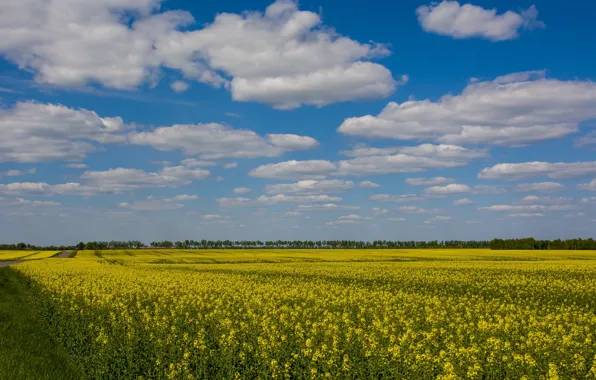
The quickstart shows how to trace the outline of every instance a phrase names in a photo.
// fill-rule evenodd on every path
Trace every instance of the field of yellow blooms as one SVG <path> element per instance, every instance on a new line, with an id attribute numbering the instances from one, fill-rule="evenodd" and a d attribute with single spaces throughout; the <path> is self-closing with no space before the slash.
<path id="1" fill-rule="evenodd" d="M 81 364 L 87 378 L 166 379 L 307 379 L 311 378 L 404 379 L 596 379 L 596 252 L 580 251 L 527 252 L 478 250 L 280 251 L 189 251 L 143 250 L 139 251 L 80 251 L 75 258 L 23 262 L 13 268 L 30 279 L 37 292 L 37 307 L 54 338 Z"/>
<path id="2" fill-rule="evenodd" d="M 0 261 L 17 260 L 30 260 L 43 259 L 51 257 L 60 252 L 56 251 L 37 251 L 15 250 L 0 250 Z"/>

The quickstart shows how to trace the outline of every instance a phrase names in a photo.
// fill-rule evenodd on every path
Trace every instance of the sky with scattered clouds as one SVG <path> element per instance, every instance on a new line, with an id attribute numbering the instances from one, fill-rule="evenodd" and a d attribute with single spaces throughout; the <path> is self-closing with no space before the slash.
<path id="1" fill-rule="evenodd" d="M 472 3 L 407 1 L 253 1 L 223 0 L 216 2 L 140 0 L 9 0 L 0 2 L 0 242 L 71 243 L 82 240 L 287 239 L 430 240 L 533 236 L 539 238 L 590 237 L 596 229 L 596 53 L 591 25 L 596 3 L 574 0 L 562 3 L 551 0 L 521 1 L 476 0 Z"/>

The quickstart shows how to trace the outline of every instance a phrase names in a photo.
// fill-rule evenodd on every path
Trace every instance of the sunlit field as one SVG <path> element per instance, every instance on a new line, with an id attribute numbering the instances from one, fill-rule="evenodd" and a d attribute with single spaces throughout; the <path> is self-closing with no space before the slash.
<path id="1" fill-rule="evenodd" d="M 583 379 L 596 377 L 596 251 L 495 251 L 470 249 L 466 250 L 187 250 L 79 251 L 75 258 L 26 261 L 12 268 L 33 281 L 36 308 L 53 339 L 80 364 L 84 379 L 126 378 L 188 379 L 273 378 L 302 379 L 308 378 L 477 379 Z"/>
<path id="2" fill-rule="evenodd" d="M 19 260 L 32 260 L 48 258 L 56 255 L 59 251 L 36 251 L 16 250 L 12 251 L 8 250 L 0 250 L 0 261 Z"/>

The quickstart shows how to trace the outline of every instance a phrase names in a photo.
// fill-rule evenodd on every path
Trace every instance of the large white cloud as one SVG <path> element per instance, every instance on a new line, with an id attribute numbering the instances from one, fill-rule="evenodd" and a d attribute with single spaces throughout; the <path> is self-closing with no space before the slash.
<path id="1" fill-rule="evenodd" d="M 419 23 L 425 31 L 453 37 L 459 39 L 479 37 L 495 41 L 510 40 L 518 37 L 520 30 L 526 28 L 544 27 L 544 23 L 537 20 L 537 11 L 534 5 L 522 12 L 507 11 L 502 14 L 497 14 L 497 9 L 485 9 L 479 6 L 468 4 L 461 5 L 458 1 L 443 0 L 442 2 L 418 7 L 416 11 Z"/>
<path id="2" fill-rule="evenodd" d="M 534 162 L 512 163 L 501 163 L 488 168 L 483 169 L 478 175 L 479 178 L 493 180 L 517 180 L 543 176 L 547 176 L 552 179 L 563 179 L 583 177 L 596 175 L 596 161 L 588 162 L 582 162 L 566 163 L 562 162 L 554 163 L 535 161 Z"/>
<path id="3" fill-rule="evenodd" d="M 8 0 L 0 3 L 0 54 L 24 69 L 34 71 L 38 82 L 81 87 L 91 82 L 118 89 L 134 88 L 142 84 L 154 84 L 159 80 L 161 68 L 177 70 L 185 77 L 218 87 L 224 86 L 231 91 L 233 99 L 241 101 L 258 101 L 280 108 L 294 108 L 304 104 L 320 106 L 339 101 L 383 97 L 392 93 L 398 85 L 387 68 L 370 60 L 390 54 L 385 44 L 361 43 L 340 35 L 331 28 L 322 24 L 321 15 L 308 11 L 300 11 L 294 1 L 278 0 L 263 12 L 223 13 L 216 16 L 213 22 L 193 31 L 194 17 L 186 11 L 159 11 L 159 0 L 99 0 L 95 1 L 45 0 Z M 175 85 L 174 90 L 180 90 L 183 86 Z"/>
<path id="4" fill-rule="evenodd" d="M 318 146 L 318 142 L 314 138 L 289 134 L 278 134 L 268 135 L 264 138 L 252 131 L 236 129 L 216 123 L 207 124 L 179 125 L 160 127 L 148 132 L 134 132 L 129 135 L 129 139 L 132 144 L 147 145 L 163 151 L 182 150 L 188 155 L 198 155 L 201 159 L 242 158 L 269 157 L 278 156 L 286 152 L 299 150 L 312 149 Z"/>
<path id="5" fill-rule="evenodd" d="M 533 71 L 506 75 L 491 81 L 470 83 L 459 95 L 445 95 L 437 101 L 425 100 L 409 100 L 403 103 L 390 102 L 379 115 L 347 118 L 338 128 L 339 132 L 347 135 L 374 138 L 388 138 L 404 140 L 432 140 L 447 144 L 483 144 L 519 146 L 545 140 L 558 138 L 577 132 L 579 123 L 596 117 L 596 83 L 578 80 L 566 81 L 545 78 L 544 73 Z"/>
<path id="6" fill-rule="evenodd" d="M 12 108 L 0 109 L 0 162 L 19 162 L 78 161 L 84 159 L 87 153 L 97 150 L 96 143 L 122 143 L 127 140 L 123 133 L 128 127 L 120 117 L 100 117 L 95 112 L 83 109 L 76 110 L 62 105 L 44 104 L 33 102 L 18 102 Z"/>

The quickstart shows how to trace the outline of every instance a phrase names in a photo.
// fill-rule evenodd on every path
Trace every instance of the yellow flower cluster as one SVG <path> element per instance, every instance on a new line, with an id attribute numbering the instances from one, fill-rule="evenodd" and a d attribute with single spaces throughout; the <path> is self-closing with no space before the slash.
<path id="1" fill-rule="evenodd" d="M 569 253 L 556 256 L 525 255 L 511 261 L 486 251 L 484 259 L 473 251 L 466 260 L 465 251 L 423 255 L 425 251 L 392 254 L 405 260 L 364 260 L 370 252 L 342 263 L 335 255 L 332 259 L 311 251 L 282 253 L 281 263 L 187 264 L 159 264 L 145 256 L 162 254 L 166 260 L 188 262 L 190 253 L 146 252 L 111 253 L 80 252 L 75 259 L 29 262 L 14 267 L 32 279 L 39 292 L 39 307 L 57 340 L 83 364 L 89 378 L 229 379 L 364 378 L 421 379 L 596 379 L 596 255 L 578 258 Z M 305 255 L 318 255 L 318 262 L 304 260 Z M 222 252 L 228 262 L 233 252 Z"/>

